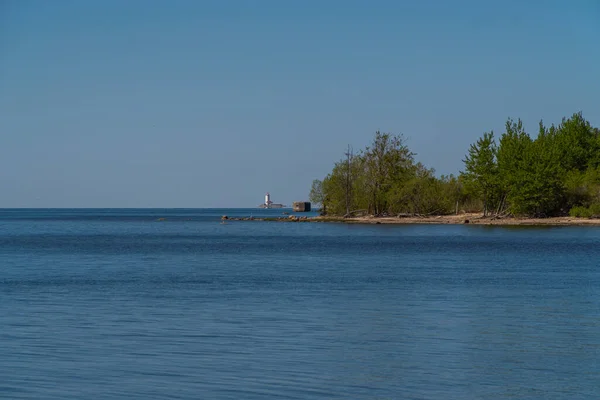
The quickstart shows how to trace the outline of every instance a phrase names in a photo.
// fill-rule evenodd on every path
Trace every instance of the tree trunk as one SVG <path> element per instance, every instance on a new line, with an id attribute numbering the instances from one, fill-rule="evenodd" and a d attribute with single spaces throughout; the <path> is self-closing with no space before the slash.
<path id="1" fill-rule="evenodd" d="M 502 208 L 504 204 L 506 197 L 506 193 L 502 198 L 498 206 L 498 208 L 496 212 L 496 215 L 499 215 Z"/>
<path id="2" fill-rule="evenodd" d="M 486 217 L 487 215 L 487 193 L 485 193 L 484 196 L 483 212 L 483 216 Z"/>

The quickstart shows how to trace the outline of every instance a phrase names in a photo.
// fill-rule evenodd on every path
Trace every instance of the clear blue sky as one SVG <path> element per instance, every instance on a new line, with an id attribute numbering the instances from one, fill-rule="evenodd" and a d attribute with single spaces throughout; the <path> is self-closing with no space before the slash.
<path id="1" fill-rule="evenodd" d="M 0 5 L 0 207 L 256 207 L 270 190 L 274 201 L 288 203 L 306 199 L 312 179 L 324 177 L 350 144 L 357 150 L 368 144 L 376 130 L 404 134 L 417 158 L 440 173 L 458 173 L 469 144 L 490 128 L 501 134 L 506 117 L 521 117 L 529 131 L 535 134 L 540 118 L 550 123 L 579 110 L 596 126 L 600 125 L 600 2 L 596 0 L 464 1 L 221 1 L 62 1 L 1 0 Z"/>

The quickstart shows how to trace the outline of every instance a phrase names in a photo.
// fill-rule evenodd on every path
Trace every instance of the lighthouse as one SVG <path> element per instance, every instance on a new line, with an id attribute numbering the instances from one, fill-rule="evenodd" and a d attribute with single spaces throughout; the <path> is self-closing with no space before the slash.
<path id="1" fill-rule="evenodd" d="M 268 209 L 273 208 L 285 208 L 286 206 L 282 204 L 272 202 L 271 200 L 270 193 L 266 192 L 265 197 L 264 203 L 259 205 L 258 207 L 263 209 L 268 208 Z"/>

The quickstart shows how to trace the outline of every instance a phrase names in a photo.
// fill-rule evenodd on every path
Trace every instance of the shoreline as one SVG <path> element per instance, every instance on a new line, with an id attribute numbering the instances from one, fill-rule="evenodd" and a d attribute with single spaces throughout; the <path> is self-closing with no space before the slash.
<path id="1" fill-rule="evenodd" d="M 398 225 L 405 224 L 456 225 L 460 224 L 469 225 L 519 226 L 600 226 L 600 218 L 557 217 L 543 218 L 523 218 L 507 217 L 503 218 L 489 217 L 484 217 L 479 213 L 466 213 L 468 214 L 437 216 L 427 216 L 419 217 L 415 216 L 399 217 L 351 217 L 347 218 L 336 216 L 315 216 L 311 217 L 294 215 L 278 217 L 255 218 L 231 218 L 224 216 L 222 220 L 241 221 L 259 221 L 292 222 L 335 223 L 358 224 L 393 224 Z"/>
<path id="2" fill-rule="evenodd" d="M 474 214 L 449 215 L 445 216 L 431 216 L 417 217 L 413 216 L 405 217 L 355 217 L 351 218 L 335 217 L 314 217 L 314 221 L 355 223 L 370 224 L 445 224 L 484 225 L 507 226 L 600 226 L 600 219 L 569 217 L 529 218 L 523 218 L 507 217 L 503 218 L 489 217 L 483 217 L 480 213 Z"/>

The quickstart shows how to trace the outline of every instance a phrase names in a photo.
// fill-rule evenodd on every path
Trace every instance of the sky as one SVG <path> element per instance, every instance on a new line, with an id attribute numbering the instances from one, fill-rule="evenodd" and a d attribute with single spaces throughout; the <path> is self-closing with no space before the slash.
<path id="1" fill-rule="evenodd" d="M 0 207 L 253 207 L 261 203 L 267 190 L 275 202 L 306 201 L 312 180 L 325 177 L 351 144 L 356 152 L 370 143 L 376 130 L 403 135 L 417 159 L 440 174 L 460 173 L 468 146 L 488 130 L 500 135 L 507 117 L 521 118 L 530 134 L 535 135 L 538 122 L 555 123 L 579 110 L 594 126 L 600 126 L 600 4 L 597 0 L 463 1 L 430 0 L 414 1 L 292 1 L 271 0 L 251 1 L 53 0 L 0 0 Z"/>

